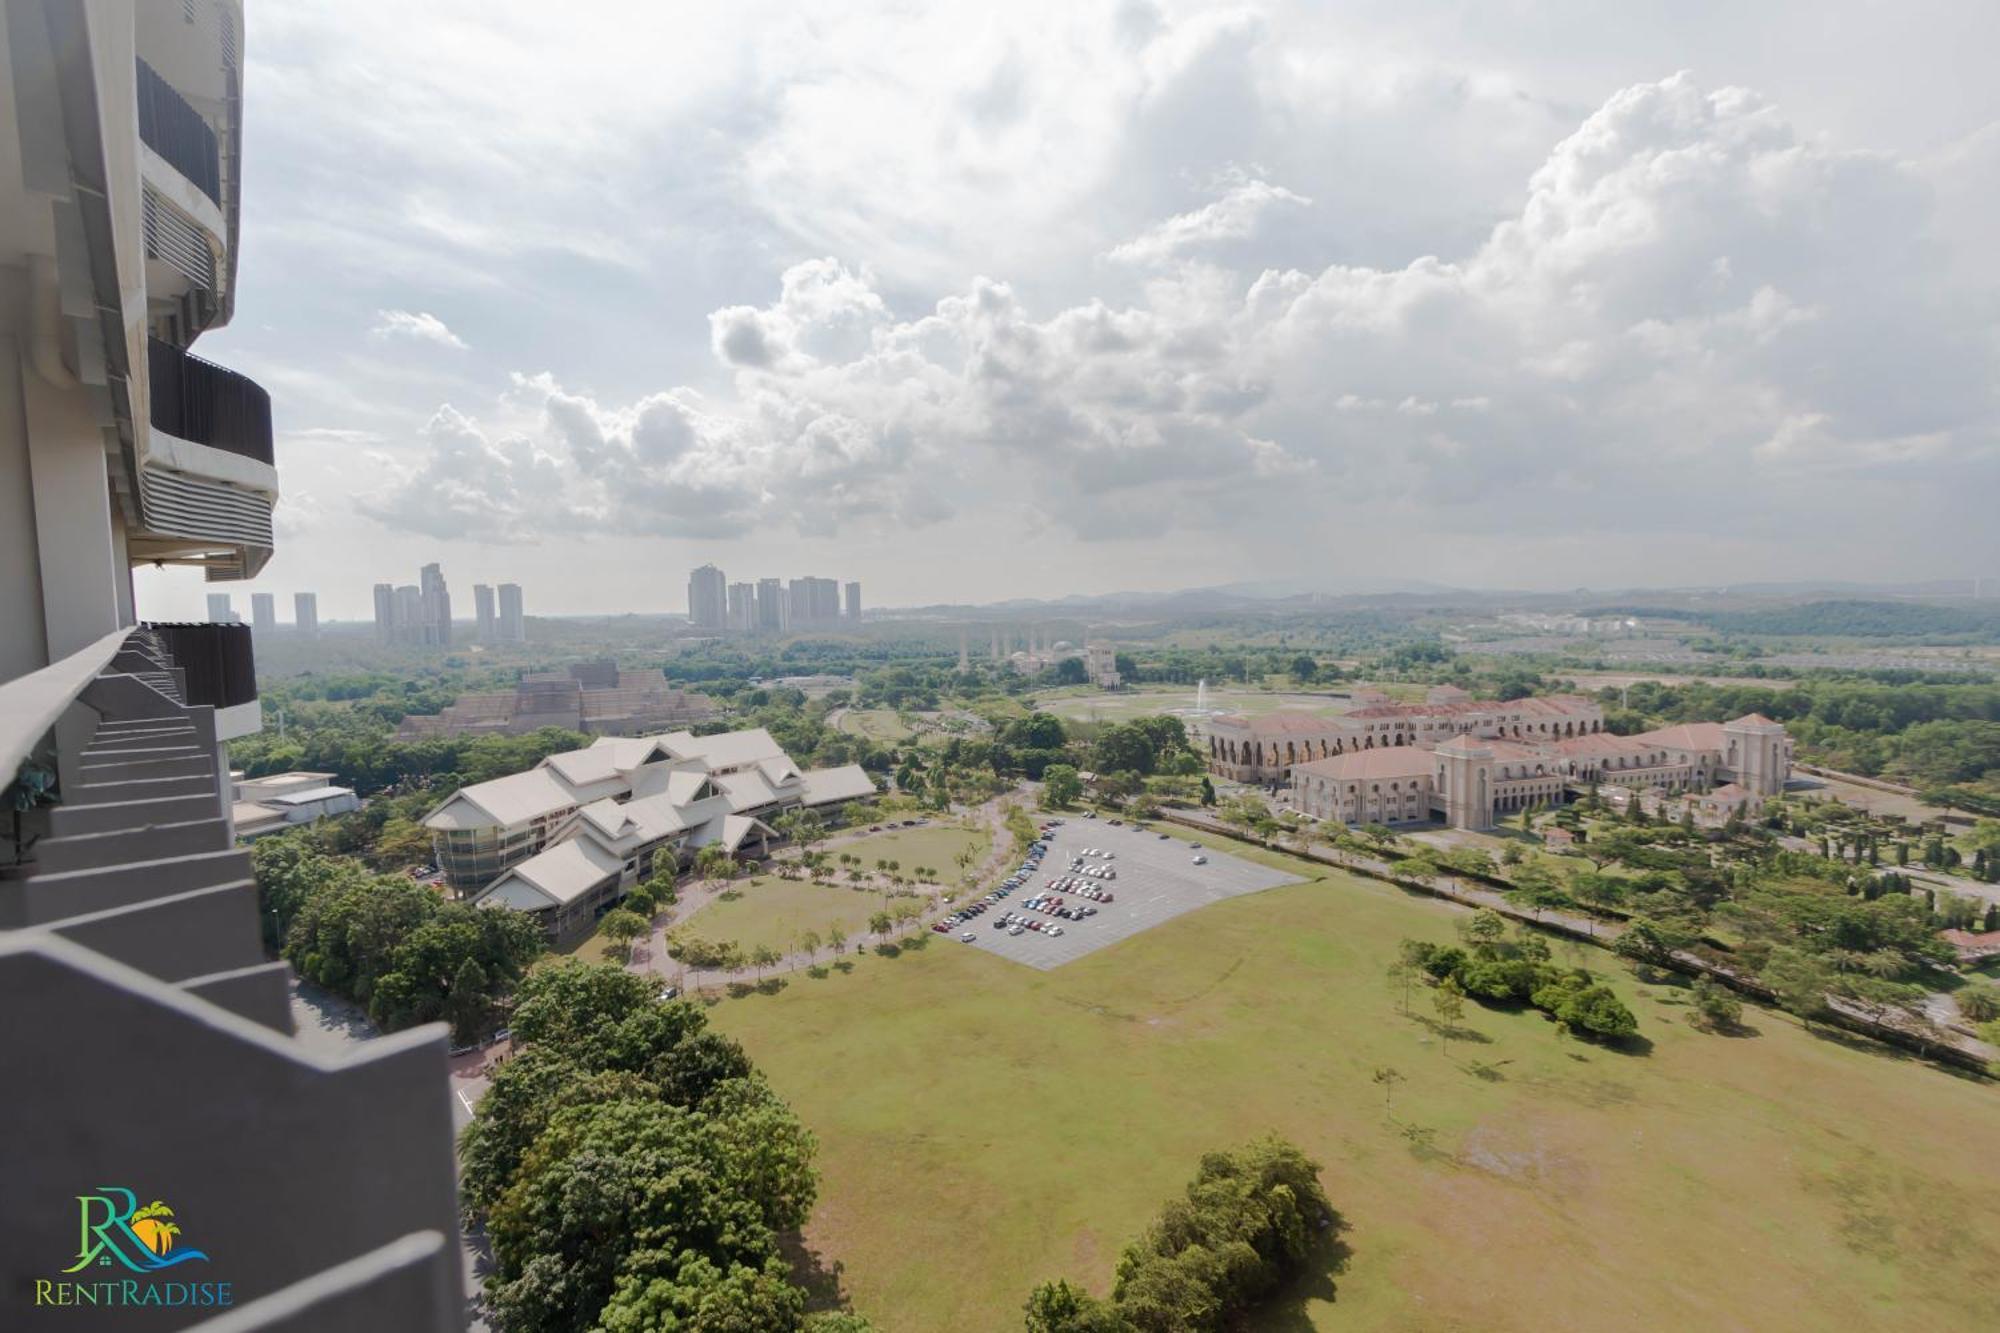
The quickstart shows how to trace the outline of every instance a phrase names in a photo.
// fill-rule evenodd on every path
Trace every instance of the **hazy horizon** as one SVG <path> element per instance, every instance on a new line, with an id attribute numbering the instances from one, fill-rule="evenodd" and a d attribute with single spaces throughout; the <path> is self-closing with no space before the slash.
<path id="1" fill-rule="evenodd" d="M 1182 589 L 1324 571 L 1346 580 L 1542 588 L 1955 578 L 2000 571 L 1988 508 L 2000 485 L 1995 326 L 2000 264 L 1984 235 L 2000 194 L 2000 132 L 1979 64 L 2000 38 L 2000 10 L 1922 4 L 1826 17 L 1814 6 L 1637 5 L 1581 15 L 1559 6 L 1157 6 L 1137 1 L 961 14 L 847 6 L 735 6 L 725 14 L 310 3 L 258 8 L 250 17 L 241 266 L 235 321 L 196 347 L 272 390 L 283 491 L 277 555 L 256 582 L 205 586 L 192 571 L 139 572 L 142 615 L 196 617 L 206 591 L 317 592 L 323 618 L 367 617 L 370 587 L 437 560 L 468 607 L 472 583 L 522 583 L 531 612 L 676 611 L 689 568 L 712 559 L 734 579 L 819 574 L 860 581 L 871 606 Z"/>

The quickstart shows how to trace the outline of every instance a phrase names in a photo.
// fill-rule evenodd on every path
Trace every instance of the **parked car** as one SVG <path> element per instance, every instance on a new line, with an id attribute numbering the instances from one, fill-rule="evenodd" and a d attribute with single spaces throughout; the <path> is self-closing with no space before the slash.
<path id="1" fill-rule="evenodd" d="M 961 942 L 971 943 L 974 942 L 976 937 L 974 933 L 969 931 L 960 935 Z"/>
<path id="2" fill-rule="evenodd" d="M 1052 936 L 1060 936 L 1064 934 L 1063 928 L 1059 926 L 1051 925 L 1048 929 L 1046 933 Z"/>
<path id="3" fill-rule="evenodd" d="M 1010 927 L 1007 933 L 1011 936 L 1019 936 L 1024 933 L 1025 927 L 1021 924 L 1017 923 Z"/>
<path id="4" fill-rule="evenodd" d="M 1207 858 L 1203 855 L 1197 855 L 1192 858 L 1192 864 L 1197 865 L 1203 865 L 1207 864 Z"/>
<path id="5" fill-rule="evenodd" d="M 1171 836 L 1168 832 L 1161 832 L 1157 835 L 1159 840 L 1170 840 Z"/>
<path id="6" fill-rule="evenodd" d="M 667 986 L 659 992 L 657 998 L 662 1001 L 669 1001 L 678 998 L 680 991 L 678 987 L 674 986 Z"/>

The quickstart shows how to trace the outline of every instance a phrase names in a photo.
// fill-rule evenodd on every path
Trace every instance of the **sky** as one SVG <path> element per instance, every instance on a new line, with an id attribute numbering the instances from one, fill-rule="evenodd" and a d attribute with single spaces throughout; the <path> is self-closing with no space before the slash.
<path id="1" fill-rule="evenodd" d="M 681 611 L 690 567 L 712 560 L 734 580 L 814 574 L 861 581 L 870 606 L 1188 587 L 1278 577 L 1349 587 L 1408 581 L 1518 588 L 2000 575 L 2000 266 L 1991 221 L 2000 211 L 2000 7 L 1985 3 L 1576 3 L 1386 0 L 1326 5 L 799 3 L 703 5 L 265 0 L 248 10 L 242 234 L 235 319 L 195 348 L 272 391 L 281 487 L 277 554 L 255 582 L 204 586 L 192 571 L 140 571 L 141 615 L 199 616 L 204 591 L 318 592 L 322 618 L 367 617 L 371 588 L 437 560 L 467 609 L 473 582 L 521 582 L 531 614 Z"/>

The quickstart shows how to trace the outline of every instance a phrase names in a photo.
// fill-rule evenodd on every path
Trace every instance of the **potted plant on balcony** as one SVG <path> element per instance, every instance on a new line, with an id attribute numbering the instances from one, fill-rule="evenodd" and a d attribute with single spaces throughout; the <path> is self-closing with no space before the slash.
<path id="1" fill-rule="evenodd" d="M 55 774 L 46 766 L 30 760 L 24 763 L 14 778 L 0 794 L 0 803 L 10 815 L 10 827 L 7 837 L 11 845 L 6 856 L 0 859 L 0 878 L 21 878 L 30 862 L 29 854 L 40 834 L 28 831 L 28 813 L 40 806 L 55 804 Z"/>

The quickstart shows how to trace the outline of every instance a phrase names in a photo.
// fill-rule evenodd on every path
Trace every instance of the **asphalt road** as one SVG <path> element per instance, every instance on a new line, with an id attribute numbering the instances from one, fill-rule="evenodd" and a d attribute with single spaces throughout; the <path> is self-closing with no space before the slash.
<path id="1" fill-rule="evenodd" d="M 1190 841 L 1205 841 L 1189 830 L 1175 830 L 1163 841 L 1157 832 L 1072 817 L 1058 830 L 1040 873 L 987 913 L 953 932 L 954 937 L 970 930 L 975 946 L 1038 969 L 1054 968 L 1186 913 L 1225 899 L 1299 881 L 1289 874 L 1207 847 L 1194 849 Z M 1044 922 L 1060 925 L 1065 934 L 1057 939 L 1031 930 L 1017 937 L 993 928 L 993 922 L 1008 911 L 1022 912 L 1022 904 L 1053 880 L 1070 875 L 1070 860 L 1088 847 L 1113 853 L 1112 859 L 1086 858 L 1087 865 L 1108 865 L 1117 871 L 1117 880 L 1096 882 L 1115 896 L 1113 903 L 1093 903 L 1098 914 L 1076 923 L 1034 912 Z M 1066 903 L 1090 903 L 1072 894 L 1062 893 Z M 1207 857 L 1207 865 L 1192 864 L 1196 855 Z"/>

